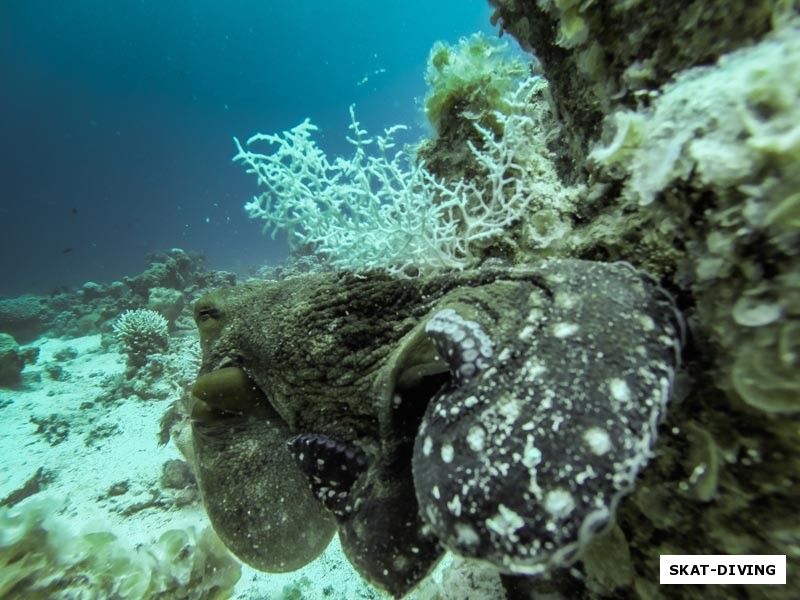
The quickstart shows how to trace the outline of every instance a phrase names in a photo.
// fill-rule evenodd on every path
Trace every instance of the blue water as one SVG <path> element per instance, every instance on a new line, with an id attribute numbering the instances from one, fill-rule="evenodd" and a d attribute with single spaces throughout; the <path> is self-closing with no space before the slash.
<path id="1" fill-rule="evenodd" d="M 286 256 L 286 240 L 271 241 L 260 234 L 260 224 L 247 220 L 241 205 L 256 191 L 255 180 L 230 160 L 234 152 L 232 136 L 246 138 L 253 133 L 282 131 L 309 117 L 322 129 L 321 144 L 330 154 L 348 150 L 344 141 L 350 104 L 355 102 L 360 122 L 373 132 L 397 122 L 412 126 L 411 138 L 427 133 L 420 102 L 425 93 L 424 71 L 428 52 L 435 40 L 454 41 L 477 30 L 496 35 L 489 23 L 491 10 L 485 0 L 394 1 L 358 0 L 280 2 L 267 0 L 196 1 L 180 0 L 2 0 L 0 10 L 0 296 L 47 291 L 88 281 L 106 282 L 141 272 L 148 252 L 178 247 L 206 252 L 211 267 L 233 269 L 279 261 Z"/>

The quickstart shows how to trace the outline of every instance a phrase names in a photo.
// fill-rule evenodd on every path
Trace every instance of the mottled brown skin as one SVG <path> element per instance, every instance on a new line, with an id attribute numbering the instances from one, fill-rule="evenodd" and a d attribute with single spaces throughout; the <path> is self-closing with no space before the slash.
<path id="1" fill-rule="evenodd" d="M 197 302 L 195 311 L 203 352 L 202 368 L 194 388 L 193 427 L 198 479 L 211 522 L 230 549 L 248 563 L 267 571 L 291 570 L 315 559 L 337 527 L 345 554 L 364 579 L 398 597 L 405 594 L 427 575 L 442 553 L 449 523 L 420 513 L 418 477 L 423 475 L 427 486 L 451 470 L 449 463 L 429 470 L 424 450 L 414 450 L 425 424 L 439 418 L 430 413 L 432 398 L 439 402 L 469 396 L 472 384 L 455 376 L 459 361 L 440 350 L 448 337 L 433 339 L 426 328 L 437 314 L 450 311 L 510 350 L 514 364 L 526 365 L 532 343 L 519 333 L 534 322 L 531 317 L 554 304 L 554 292 L 564 287 L 564 278 L 596 283 L 615 271 L 634 297 L 646 299 L 652 289 L 628 266 L 594 266 L 582 261 L 553 261 L 543 267 L 482 270 L 415 279 L 400 279 L 381 272 L 315 274 L 277 282 L 256 281 L 210 294 Z M 480 373 L 481 390 L 495 389 L 506 398 L 519 398 L 521 419 L 533 413 L 523 372 L 503 363 L 509 359 L 498 356 L 499 364 Z M 343 491 L 334 474 L 348 463 L 341 454 L 355 448 L 367 461 Z M 327 496 L 313 496 L 308 487 L 318 460 L 326 481 L 316 482 L 316 493 L 327 483 L 343 494 L 343 502 L 325 504 Z M 311 434 L 324 444 L 288 451 L 288 441 Z M 583 364 L 561 366 L 565 377 L 573 381 Z M 488 553 L 502 569 L 503 549 L 494 548 Z M 605 319 L 601 311 L 594 311 L 585 319 Z M 302 467 L 291 460 L 305 452 Z M 445 542 L 450 550 L 458 546 L 452 539 Z M 520 495 L 510 488 L 509 502 Z M 454 425 L 469 427 L 472 421 Z"/>
<path id="2" fill-rule="evenodd" d="M 239 410 L 237 427 L 213 427 L 214 419 L 201 418 L 208 405 L 196 402 L 195 439 L 200 485 L 215 528 L 233 551 L 247 562 L 266 571 L 314 559 L 320 540 L 328 535 L 330 520 L 315 506 L 308 516 L 298 514 L 312 503 L 302 476 L 291 462 L 283 446 L 294 433 L 315 432 L 356 445 L 370 456 L 370 466 L 351 491 L 354 500 L 361 499 L 358 512 L 338 523 L 344 552 L 364 577 L 392 593 L 400 596 L 424 577 L 442 552 L 437 542 L 421 534 L 422 524 L 417 513 L 411 469 L 414 436 L 428 401 L 441 385 L 446 369 L 422 331 L 427 316 L 444 303 L 458 303 L 499 282 L 536 279 L 531 272 L 489 271 L 453 274 L 425 280 L 397 279 L 381 272 L 322 274 L 275 282 L 251 282 L 204 296 L 195 305 L 195 318 L 200 332 L 203 358 L 195 394 L 201 394 L 211 374 L 225 367 L 239 366 L 265 396 L 269 409 L 254 401 L 254 411 Z M 283 516 L 300 530 L 320 529 L 321 536 L 298 549 L 289 544 L 286 560 L 271 541 L 271 529 L 258 519 L 269 519 L 271 512 Z M 391 400 L 396 391 L 404 397 L 403 410 L 394 410 Z M 290 489 L 301 500 L 289 507 L 283 502 Z M 234 477 L 226 473 L 244 462 L 251 466 Z M 243 541 L 269 537 L 255 549 Z M 230 407 L 231 400 L 218 400 L 218 408 Z M 232 396 L 248 396 L 232 388 Z M 272 556 L 265 563 L 259 552 Z"/>
<path id="3" fill-rule="evenodd" d="M 292 434 L 275 411 L 262 403 L 243 413 L 214 412 L 196 399 L 192 411 L 192 423 L 195 470 L 208 515 L 220 538 L 240 559 L 258 569 L 271 572 L 287 572 L 296 570 L 316 558 L 327 546 L 335 532 L 335 521 L 311 495 L 305 477 L 295 469 L 285 444 Z M 304 523 L 306 527 L 297 527 L 298 522 Z"/>
<path id="4" fill-rule="evenodd" d="M 230 363 L 240 365 L 267 396 L 270 404 L 294 432 L 312 431 L 343 439 L 377 440 L 377 431 L 384 441 L 393 429 L 382 414 L 389 403 L 393 380 L 385 370 L 397 346 L 447 295 L 460 287 L 479 287 L 502 279 L 517 280 L 532 277 L 531 273 L 488 272 L 455 274 L 424 280 L 398 279 L 382 272 L 372 272 L 362 275 L 347 272 L 301 277 L 280 282 L 250 282 L 200 298 L 195 308 L 203 352 L 201 375 Z"/>

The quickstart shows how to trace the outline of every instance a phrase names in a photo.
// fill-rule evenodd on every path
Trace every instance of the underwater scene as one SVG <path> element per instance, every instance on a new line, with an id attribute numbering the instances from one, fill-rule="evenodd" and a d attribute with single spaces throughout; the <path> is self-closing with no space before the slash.
<path id="1" fill-rule="evenodd" d="M 800 4 L 795 0 L 641 2 L 637 0 L 268 1 L 6 0 L 0 6 L 0 257 L 0 599 L 473 600 L 791 600 L 800 596 Z M 743 565 L 706 581 L 691 563 L 712 558 Z M 664 559 L 687 559 L 673 574 Z"/>

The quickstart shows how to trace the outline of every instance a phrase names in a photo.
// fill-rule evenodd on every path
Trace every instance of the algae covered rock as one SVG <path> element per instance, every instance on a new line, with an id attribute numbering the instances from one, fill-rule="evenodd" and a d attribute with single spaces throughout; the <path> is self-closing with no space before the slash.
<path id="1" fill-rule="evenodd" d="M 617 106 L 634 107 L 646 101 L 649 93 L 657 89 L 677 72 L 694 66 L 712 63 L 725 53 L 759 39 L 772 29 L 774 23 L 792 13 L 792 3 L 779 0 L 746 1 L 694 0 L 643 2 L 616 0 L 608 2 L 583 2 L 576 0 L 489 0 L 496 9 L 492 20 L 536 55 L 551 86 L 554 104 L 565 125 L 562 138 L 577 166 L 582 164 L 592 141 L 598 137 L 603 117 Z"/>
<path id="2" fill-rule="evenodd" d="M 464 140 L 469 140 L 479 147 L 483 147 L 483 140 L 474 123 L 502 136 L 503 126 L 498 121 L 495 113 L 507 114 L 512 108 L 512 93 L 528 74 L 529 68 L 521 58 L 511 55 L 507 44 L 499 43 L 481 34 L 475 34 L 451 46 L 438 41 L 429 54 L 426 78 L 429 89 L 424 102 L 426 117 L 437 133 L 435 138 L 424 143 L 419 152 L 420 157 L 426 161 L 426 168 L 438 176 L 450 179 L 474 175 L 475 164 Z M 463 117 L 466 112 L 471 119 Z"/>
<path id="3" fill-rule="evenodd" d="M 614 135 L 593 150 L 591 157 L 609 174 L 624 181 L 623 196 L 647 213 L 651 204 L 676 206 L 684 202 L 685 210 L 666 217 L 680 229 L 680 220 L 700 202 L 705 211 L 681 236 L 687 251 L 679 267 L 697 302 L 699 319 L 721 349 L 719 383 L 749 405 L 768 412 L 791 413 L 800 411 L 800 360 L 797 331 L 800 326 L 800 224 L 795 217 L 799 204 L 800 124 L 800 25 L 790 22 L 753 46 L 723 56 L 715 66 L 687 70 L 664 88 L 648 110 L 616 112 L 607 125 Z"/>
<path id="4" fill-rule="evenodd" d="M 21 348 L 12 336 L 4 333 L 0 333 L 0 386 L 12 386 L 21 382 L 21 373 L 26 364 L 35 362 L 39 352 L 38 348 L 34 347 L 25 348 Z"/>
<path id="5" fill-rule="evenodd" d="M 229 597 L 241 573 L 239 565 L 230 556 L 210 529 L 198 533 L 193 529 L 167 531 L 154 543 L 133 549 L 121 542 L 113 533 L 100 531 L 77 533 L 66 519 L 58 515 L 61 504 L 53 498 L 34 496 L 10 508 L 0 506 L 0 597 L 45 600 L 53 598 L 123 598 L 134 600 L 157 598 L 180 600 L 221 600 Z"/>
<path id="6" fill-rule="evenodd" d="M 20 343 L 28 343 L 46 331 L 53 317 L 52 312 L 42 298 L 32 295 L 25 295 L 14 298 L 0 299 L 0 331 L 12 336 Z"/>

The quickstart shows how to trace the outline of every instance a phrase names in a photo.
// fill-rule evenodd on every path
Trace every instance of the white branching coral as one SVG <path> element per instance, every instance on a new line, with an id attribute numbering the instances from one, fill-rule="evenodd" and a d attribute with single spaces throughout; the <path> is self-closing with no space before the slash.
<path id="1" fill-rule="evenodd" d="M 421 273 L 443 268 L 463 269 L 478 262 L 480 247 L 502 237 L 511 225 L 520 220 L 539 190 L 536 186 L 526 187 L 531 178 L 525 175 L 531 165 L 520 165 L 517 154 L 527 127 L 520 126 L 528 115 L 497 115 L 507 131 L 500 141 L 491 132 L 475 124 L 485 141 L 484 150 L 471 149 L 486 174 L 485 186 L 463 181 L 448 187 L 426 170 L 423 160 L 415 163 L 409 151 L 395 151 L 394 135 L 403 126 L 394 126 L 372 139 L 358 123 L 352 106 L 350 110 L 352 136 L 347 138 L 355 150 L 350 160 L 338 157 L 332 162 L 311 137 L 317 129 L 308 119 L 283 134 L 255 135 L 243 145 L 234 137 L 238 152 L 233 160 L 243 162 L 265 191 L 246 204 L 245 208 L 250 218 L 266 220 L 266 231 L 287 230 L 291 243 L 309 246 L 333 267 L 362 270 L 380 267 L 391 272 L 402 272 L 409 266 Z M 264 142 L 277 148 L 272 154 L 255 152 L 250 148 Z"/>
<path id="2" fill-rule="evenodd" d="M 547 83 L 543 78 L 534 76 L 521 81 L 514 90 L 504 96 L 504 110 L 492 110 L 492 115 L 502 134 L 498 137 L 489 129 L 481 125 L 482 114 L 464 114 L 481 135 L 483 147 L 479 149 L 470 141 L 466 142 L 482 172 L 477 181 L 458 183 L 454 191 L 465 198 L 471 208 L 480 203 L 482 211 L 492 215 L 495 230 L 501 230 L 508 243 L 509 230 L 518 220 L 521 224 L 521 240 L 528 252 L 547 253 L 571 231 L 573 215 L 584 189 L 582 185 L 564 186 L 559 177 L 548 145 L 555 130 L 545 124 L 549 119 L 549 106 L 540 100 L 547 92 Z M 476 228 L 470 228 L 469 215 L 465 215 L 464 232 L 472 244 L 484 237 Z"/>
<path id="3" fill-rule="evenodd" d="M 168 322 L 160 313 L 149 309 L 126 310 L 113 325 L 113 331 L 116 337 L 123 345 L 131 362 L 142 362 L 147 355 L 166 351 L 169 345 Z"/>
<path id="4" fill-rule="evenodd" d="M 457 224 L 441 222 L 434 213 L 443 208 L 434 205 L 433 198 L 437 191 L 448 193 L 419 165 L 410 168 L 402 151 L 389 154 L 395 147 L 393 135 L 403 127 L 392 127 L 372 140 L 360 126 L 351 107 L 351 130 L 354 136 L 347 139 L 356 150 L 349 160 L 339 157 L 332 162 L 313 140 L 312 135 L 318 128 L 308 120 L 280 135 L 255 135 L 247 141 L 248 148 L 262 141 L 278 147 L 271 156 L 246 150 L 235 140 L 239 152 L 233 159 L 243 161 L 266 190 L 244 206 L 250 217 L 265 219 L 267 229 L 288 231 L 291 242 L 310 245 L 333 266 L 347 268 L 401 267 L 406 264 L 460 266 L 451 246 Z M 372 146 L 377 146 L 377 154 L 368 154 Z"/>

